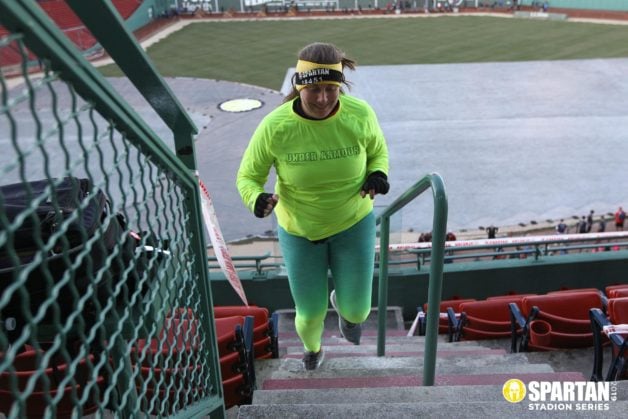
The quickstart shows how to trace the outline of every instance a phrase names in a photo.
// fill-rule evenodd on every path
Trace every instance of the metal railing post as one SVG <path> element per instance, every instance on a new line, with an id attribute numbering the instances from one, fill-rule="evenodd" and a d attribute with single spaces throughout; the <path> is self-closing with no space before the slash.
<path id="1" fill-rule="evenodd" d="M 444 247 L 446 234 L 447 216 L 447 201 L 444 184 L 440 175 L 433 173 L 425 176 L 398 198 L 380 214 L 377 221 L 381 223 L 380 232 L 380 253 L 379 274 L 378 327 L 377 352 L 378 356 L 385 356 L 386 315 L 388 292 L 388 260 L 390 227 L 389 222 L 391 215 L 400 210 L 429 187 L 433 189 L 434 207 L 432 245 L 432 249 L 428 295 L 428 306 L 433 307 L 440 307 L 442 288 L 442 278 L 444 263 Z M 425 346 L 423 385 L 434 385 L 434 380 L 438 330 L 439 310 L 428 310 Z"/>
<path id="2" fill-rule="evenodd" d="M 377 356 L 385 356 L 385 342 L 387 309 L 386 308 L 388 297 L 388 263 L 390 222 L 390 218 L 387 216 L 382 218 L 380 229 L 380 249 L 379 272 L 378 295 L 378 325 L 377 348 Z"/>
<path id="3" fill-rule="evenodd" d="M 424 363 L 423 381 L 423 385 L 428 386 L 434 385 L 436 356 L 439 320 L 439 310 L 434 308 L 440 306 L 442 290 L 442 280 L 444 264 L 444 247 L 446 235 L 447 216 L 448 210 L 444 186 L 442 179 L 438 175 L 432 178 L 432 187 L 434 199 L 434 212 L 432 238 L 432 251 L 430 269 L 430 275 L 428 289 L 428 307 L 433 308 L 428 310 L 426 322 L 426 331 Z"/>

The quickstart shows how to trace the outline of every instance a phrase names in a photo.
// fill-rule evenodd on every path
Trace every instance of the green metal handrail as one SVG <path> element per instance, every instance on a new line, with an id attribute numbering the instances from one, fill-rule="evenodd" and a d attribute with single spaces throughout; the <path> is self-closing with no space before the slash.
<path id="1" fill-rule="evenodd" d="M 378 216 L 377 221 L 380 225 L 380 258 L 379 281 L 377 356 L 385 356 L 386 316 L 386 311 L 388 296 L 388 263 L 390 224 L 390 217 L 401 209 L 430 187 L 433 191 L 434 205 L 432 236 L 432 259 L 428 289 L 428 307 L 439 307 L 441 300 L 444 259 L 444 247 L 446 232 L 448 207 L 444 184 L 441 176 L 436 173 L 432 173 L 425 176 L 400 196 Z M 423 385 L 430 386 L 434 384 L 439 314 L 438 310 L 428 310 L 424 362 Z"/>

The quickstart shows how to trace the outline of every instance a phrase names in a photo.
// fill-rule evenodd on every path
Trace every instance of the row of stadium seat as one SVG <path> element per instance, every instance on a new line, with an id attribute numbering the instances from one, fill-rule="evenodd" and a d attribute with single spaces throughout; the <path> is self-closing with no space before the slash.
<path id="1" fill-rule="evenodd" d="M 214 312 L 223 387 L 226 409 L 236 405 L 250 403 L 255 387 L 254 359 L 264 359 L 276 357 L 278 353 L 276 332 L 276 319 L 270 318 L 267 309 L 254 306 L 216 306 Z"/>
<path id="2" fill-rule="evenodd" d="M 579 297 L 570 297 L 576 300 L 575 305 L 578 314 L 574 317 L 587 323 L 588 319 L 588 308 L 603 308 L 608 297 L 624 296 L 628 290 L 622 285 L 606 287 L 606 295 L 594 288 L 554 291 L 545 295 L 527 294 L 508 295 L 489 297 L 485 300 L 465 299 L 446 300 L 441 302 L 440 309 L 439 333 L 447 333 L 451 341 L 463 339 L 495 339 L 511 337 L 513 326 L 510 307 L 513 303 L 519 313 L 523 312 L 527 317 L 535 304 L 547 305 L 557 301 L 553 296 L 577 293 L 586 294 Z M 419 327 L 420 334 L 424 334 L 424 327 Z M 426 313 L 428 308 L 424 303 L 423 309 Z M 525 346 L 529 342 L 525 340 L 523 349 L 526 350 Z M 553 311 L 561 310 L 559 303 L 559 308 L 554 308 Z M 513 346 L 513 352 L 519 349 Z"/>
<path id="3" fill-rule="evenodd" d="M 518 351 L 543 351 L 557 349 L 564 349 L 593 346 L 593 334 L 591 328 L 589 316 L 589 309 L 596 308 L 601 310 L 605 309 L 605 299 L 601 292 L 596 290 L 571 290 L 561 292 L 523 298 L 520 305 L 510 303 L 509 305 L 512 327 L 520 331 L 520 336 L 516 333 L 512 333 L 513 346 Z M 516 347 L 518 337 L 520 342 Z"/>
<path id="4" fill-rule="evenodd" d="M 594 346 L 594 367 L 591 379 L 597 380 L 602 379 L 603 346 L 610 343 L 612 347 L 611 365 L 604 379 L 626 379 L 625 347 L 628 334 L 628 284 L 607 286 L 603 292 L 595 288 L 587 288 L 556 291 L 542 295 L 528 294 L 490 297 L 485 300 L 463 299 L 442 301 L 440 308 L 439 333 L 447 333 L 450 341 L 511 338 L 511 352 L 528 351 L 545 351 Z M 426 313 L 428 308 L 424 304 L 423 308 Z"/>
<path id="5" fill-rule="evenodd" d="M 100 365 L 101 357 L 99 351 L 93 348 L 82 357 L 77 355 L 78 363 L 71 368 L 72 359 L 57 349 L 51 351 L 52 344 L 41 342 L 39 349 L 26 344 L 16 356 L 12 368 L 0 374 L 0 412 L 8 416 L 16 404 L 21 404 L 28 417 L 43 417 L 50 408 L 50 398 L 59 397 L 52 407 L 55 417 L 71 418 L 78 403 L 82 415 L 94 413 L 105 403 L 108 408 L 115 410 L 115 406 L 102 400 L 107 397 L 107 375 L 115 376 L 116 367 L 112 365 L 108 367 Z M 205 396 L 208 390 L 195 381 L 200 377 L 206 355 L 198 352 L 203 340 L 200 332 L 199 319 L 191 308 L 181 308 L 171 312 L 165 319 L 156 337 L 151 339 L 138 339 L 130 344 L 130 364 L 142 412 L 159 416 L 172 414 L 179 409 Z M 214 307 L 215 324 L 224 398 L 226 407 L 250 402 L 255 385 L 253 359 L 277 357 L 276 321 L 269 317 L 267 309 L 251 306 L 244 306 Z M 76 341 L 64 350 L 75 355 L 81 352 L 81 341 Z M 14 389 L 25 396 L 23 400 L 16 400 Z M 42 359 L 50 359 L 42 370 Z M 27 388 L 34 384 L 33 390 Z"/>

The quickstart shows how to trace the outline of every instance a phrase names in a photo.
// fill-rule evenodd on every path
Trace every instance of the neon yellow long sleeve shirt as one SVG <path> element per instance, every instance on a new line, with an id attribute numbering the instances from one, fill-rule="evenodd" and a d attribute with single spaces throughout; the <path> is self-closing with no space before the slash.
<path id="1" fill-rule="evenodd" d="M 237 176 L 236 185 L 245 205 L 253 212 L 256 199 L 263 192 L 271 167 L 274 166 L 277 176 L 274 192 L 280 197 L 275 211 L 279 225 L 289 233 L 312 240 L 319 240 L 341 232 L 357 223 L 373 209 L 373 200 L 360 197 L 360 190 L 368 174 L 378 171 L 388 174 L 388 151 L 384 136 L 372 108 L 364 101 L 341 93 L 339 98 L 340 106 L 335 115 L 323 120 L 309 120 L 294 113 L 292 101 L 282 104 L 266 116 L 257 127 L 243 156 Z"/>

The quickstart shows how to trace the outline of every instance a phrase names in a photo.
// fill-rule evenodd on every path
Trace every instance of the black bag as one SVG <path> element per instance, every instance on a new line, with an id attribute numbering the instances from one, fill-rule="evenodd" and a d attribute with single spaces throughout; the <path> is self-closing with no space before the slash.
<path id="1" fill-rule="evenodd" d="M 38 248 L 36 236 L 39 235 L 45 245 L 52 235 L 59 230 L 63 221 L 69 218 L 90 194 L 91 185 L 88 179 L 64 178 L 60 184 L 55 187 L 54 192 L 56 202 L 49 196 L 43 196 L 52 181 L 44 180 L 32 182 L 27 184 L 19 183 L 0 187 L 3 203 L 3 211 L 7 216 L 9 223 L 13 223 L 19 215 L 25 212 L 36 199 L 41 201 L 35 209 L 34 216 L 27 216 L 14 234 L 13 238 L 14 248 L 18 254 L 21 264 L 30 262 Z M 89 237 L 94 234 L 108 205 L 106 196 L 101 191 L 97 191 L 87 206 L 68 226 L 65 234 L 54 243 L 52 253 L 59 253 L 63 247 L 63 239 L 67 239 L 70 249 L 83 242 L 81 230 Z M 5 250 L 0 259 L 0 269 L 13 265 Z"/>
<path id="2" fill-rule="evenodd" d="M 9 225 L 0 219 L 0 234 L 5 234 L 5 240 L 0 242 L 0 296 L 4 297 L 5 292 L 13 292 L 8 303 L 0 308 L 0 317 L 10 336 L 12 328 L 18 333 L 25 323 L 24 310 L 28 308 L 34 317 L 45 301 L 53 298 L 58 305 L 62 322 L 70 313 L 77 310 L 79 300 L 91 286 L 95 296 L 86 300 L 81 312 L 93 310 L 95 301 L 103 303 L 109 296 L 116 281 L 133 258 L 136 242 L 125 232 L 126 224 L 123 215 L 111 216 L 110 204 L 105 194 L 100 190 L 93 188 L 89 180 L 68 177 L 60 180 L 51 194 L 51 189 L 58 179 L 45 180 L 0 186 L 0 213 L 5 215 Z M 13 284 L 22 281 L 29 297 L 25 299 L 20 291 L 7 289 Z M 11 238 L 18 261 L 9 255 L 9 244 Z M 53 288 L 62 280 L 67 282 L 53 295 Z M 25 216 L 27 209 L 36 204 L 34 214 Z M 16 230 L 10 233 L 8 228 L 15 223 L 19 224 Z M 100 238 L 87 245 L 88 240 L 98 234 Z M 53 319 L 49 308 L 45 319 Z M 114 253 L 109 266 L 105 266 L 108 259 Z M 7 318 L 13 327 L 6 326 Z"/>

